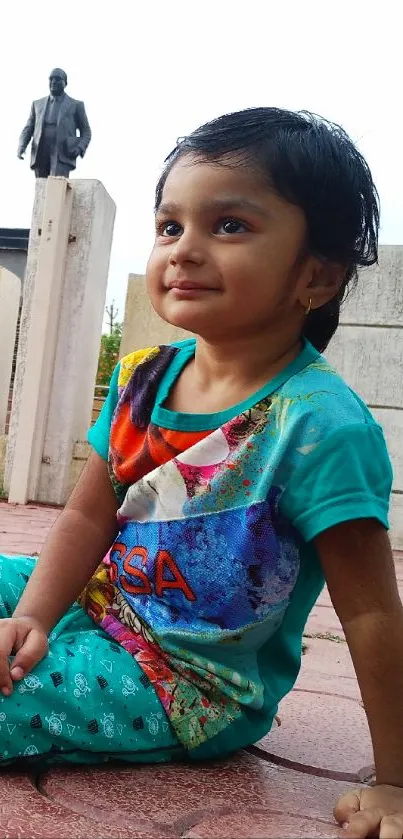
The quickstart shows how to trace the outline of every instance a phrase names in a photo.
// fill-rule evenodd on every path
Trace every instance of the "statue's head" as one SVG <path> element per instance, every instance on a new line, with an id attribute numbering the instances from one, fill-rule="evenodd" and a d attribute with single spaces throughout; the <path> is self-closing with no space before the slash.
<path id="1" fill-rule="evenodd" d="M 61 68 L 56 68 L 51 71 L 49 78 L 49 85 L 50 93 L 54 96 L 59 96 L 63 93 L 65 88 L 67 84 L 67 74 Z"/>

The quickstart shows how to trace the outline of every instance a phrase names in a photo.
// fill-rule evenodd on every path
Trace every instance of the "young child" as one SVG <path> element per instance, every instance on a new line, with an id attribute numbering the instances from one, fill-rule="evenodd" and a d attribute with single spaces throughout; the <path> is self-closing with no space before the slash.
<path id="1" fill-rule="evenodd" d="M 403 836 L 403 675 L 399 664 L 403 647 L 403 619 L 387 532 L 391 468 L 382 432 L 365 406 L 321 356 L 337 327 L 341 302 L 357 275 L 357 267 L 377 262 L 378 200 L 367 164 L 342 129 L 312 115 L 270 108 L 259 108 L 221 117 L 182 139 L 168 158 L 156 192 L 156 239 L 146 272 L 151 303 L 162 318 L 197 335 L 196 339 L 136 351 L 118 363 L 101 416 L 88 435 L 93 451 L 79 483 L 49 537 L 38 562 L 28 558 L 1 558 L 0 684 L 1 750 L 3 762 L 29 756 L 51 762 L 94 762 L 115 757 L 134 762 L 211 758 L 228 754 L 257 741 L 269 731 L 280 700 L 293 686 L 300 666 L 302 633 L 325 579 L 350 647 L 369 721 L 376 763 L 377 785 L 343 797 L 335 809 L 337 820 L 350 823 L 345 836 Z"/>

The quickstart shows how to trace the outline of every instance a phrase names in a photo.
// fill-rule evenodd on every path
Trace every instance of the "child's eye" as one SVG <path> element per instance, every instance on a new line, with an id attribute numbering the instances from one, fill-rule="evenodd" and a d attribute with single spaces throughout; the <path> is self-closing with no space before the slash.
<path id="1" fill-rule="evenodd" d="M 227 218 L 222 220 L 217 224 L 215 232 L 218 233 L 223 233 L 228 235 L 232 235 L 240 233 L 246 232 L 246 225 L 238 219 L 234 218 Z"/>
<path id="2" fill-rule="evenodd" d="M 182 228 L 177 222 L 171 221 L 162 221 L 156 224 L 156 230 L 158 235 L 166 237 L 174 237 L 178 236 L 182 232 Z"/>

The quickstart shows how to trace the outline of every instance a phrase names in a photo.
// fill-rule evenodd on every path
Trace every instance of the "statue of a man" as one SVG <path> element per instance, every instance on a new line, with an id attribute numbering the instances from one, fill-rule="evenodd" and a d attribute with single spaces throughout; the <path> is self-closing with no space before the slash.
<path id="1" fill-rule="evenodd" d="M 91 131 L 83 102 L 75 100 L 66 94 L 67 76 L 63 69 L 57 68 L 50 73 L 49 82 L 50 95 L 32 103 L 29 119 L 21 134 L 18 147 L 18 156 L 21 160 L 29 143 L 32 138 L 31 157 L 31 166 L 37 178 L 46 178 L 50 175 L 68 177 L 71 171 L 75 169 L 77 156 L 83 157 L 91 139 Z"/>

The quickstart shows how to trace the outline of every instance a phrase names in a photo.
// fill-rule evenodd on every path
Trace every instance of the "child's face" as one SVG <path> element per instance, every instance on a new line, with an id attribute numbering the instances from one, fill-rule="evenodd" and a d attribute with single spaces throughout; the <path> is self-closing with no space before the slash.
<path id="1" fill-rule="evenodd" d="M 306 260 L 299 259 L 306 237 L 306 225 L 303 212 L 297 207 L 283 200 L 263 182 L 263 178 L 249 168 L 207 164 L 185 156 L 174 165 L 164 187 L 161 205 L 156 215 L 156 240 L 147 268 L 147 285 L 152 304 L 161 317 L 172 324 L 194 332 L 207 339 L 245 338 L 274 324 L 281 329 L 283 323 L 299 336 L 307 302 L 307 286 L 313 273 Z"/>

